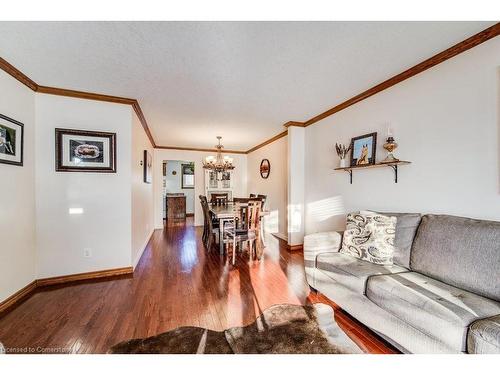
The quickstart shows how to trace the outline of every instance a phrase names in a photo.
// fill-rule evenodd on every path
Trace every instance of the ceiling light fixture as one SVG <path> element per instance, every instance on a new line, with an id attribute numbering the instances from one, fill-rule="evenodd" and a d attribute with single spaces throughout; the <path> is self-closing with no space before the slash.
<path id="1" fill-rule="evenodd" d="M 203 168 L 214 171 L 217 173 L 225 172 L 229 170 L 233 170 L 235 167 L 233 164 L 233 158 L 226 156 L 222 157 L 222 152 L 223 146 L 221 143 L 222 136 L 217 136 L 218 141 L 218 145 L 215 146 L 217 150 L 217 156 L 210 155 L 212 156 L 207 156 L 203 162 Z"/>

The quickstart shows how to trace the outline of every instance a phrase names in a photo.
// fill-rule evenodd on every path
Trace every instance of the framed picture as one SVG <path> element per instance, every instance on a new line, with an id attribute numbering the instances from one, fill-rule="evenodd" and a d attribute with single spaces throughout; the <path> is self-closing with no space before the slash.
<path id="1" fill-rule="evenodd" d="M 116 133 L 89 131 L 70 129 L 65 129 L 55 128 L 56 171 L 71 172 L 91 172 L 112 173 L 116 173 Z"/>
<path id="2" fill-rule="evenodd" d="M 372 165 L 375 164 L 376 147 L 377 133 L 375 132 L 352 138 L 351 143 L 351 167 L 354 166 Z"/>
<path id="3" fill-rule="evenodd" d="M 263 179 L 267 179 L 269 177 L 271 166 L 270 168 L 270 163 L 268 159 L 264 159 L 261 161 L 260 168 L 260 174 Z"/>
<path id="4" fill-rule="evenodd" d="M 0 114 L 0 163 L 10 164 L 19 166 L 23 166 L 23 154 L 24 128 L 23 124 L 6 116 Z"/>
<path id="5" fill-rule="evenodd" d="M 194 163 L 190 164 L 182 164 L 181 167 L 181 188 L 184 189 L 194 189 L 195 185 L 194 184 Z"/>
<path id="6" fill-rule="evenodd" d="M 152 181 L 152 163 L 153 165 L 152 159 L 152 155 L 146 150 L 144 150 L 143 159 L 143 178 L 144 182 L 150 184 Z M 165 169 L 165 165 L 164 163 L 164 167 Z"/>

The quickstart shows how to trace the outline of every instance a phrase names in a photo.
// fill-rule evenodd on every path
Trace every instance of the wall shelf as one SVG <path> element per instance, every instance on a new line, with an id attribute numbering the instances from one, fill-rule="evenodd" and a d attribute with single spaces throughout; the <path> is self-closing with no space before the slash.
<path id="1" fill-rule="evenodd" d="M 336 168 L 333 170 L 340 171 L 344 171 L 349 173 L 350 179 L 350 184 L 352 184 L 352 176 L 353 170 L 368 169 L 374 168 L 389 167 L 393 169 L 394 173 L 394 182 L 397 183 L 398 181 L 398 166 L 403 165 L 411 164 L 411 162 L 407 161 L 395 161 L 397 162 L 385 163 L 377 163 L 373 165 L 360 166 L 356 166 L 341 168 Z"/>

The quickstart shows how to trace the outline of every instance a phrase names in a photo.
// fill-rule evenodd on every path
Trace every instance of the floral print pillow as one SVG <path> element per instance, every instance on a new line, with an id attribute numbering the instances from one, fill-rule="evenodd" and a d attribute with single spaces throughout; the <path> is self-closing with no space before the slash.
<path id="1" fill-rule="evenodd" d="M 352 213 L 347 215 L 347 225 L 343 237 L 341 252 L 363 260 L 382 265 L 393 265 L 393 259 L 395 236 L 395 231 L 397 218 L 382 215 L 375 213 L 370 214 Z"/>

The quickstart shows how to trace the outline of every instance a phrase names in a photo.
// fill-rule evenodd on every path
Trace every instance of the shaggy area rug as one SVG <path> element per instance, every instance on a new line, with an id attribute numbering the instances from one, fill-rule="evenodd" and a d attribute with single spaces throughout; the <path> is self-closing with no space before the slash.
<path id="1" fill-rule="evenodd" d="M 197 327 L 183 327 L 144 339 L 135 339 L 116 344 L 107 353 L 122 354 L 156 353 L 165 354 L 310 354 L 353 354 L 362 352 L 359 348 L 338 326 L 334 319 L 334 311 L 330 306 L 323 304 L 317 304 L 305 306 L 284 304 L 273 306 L 266 310 L 250 325 L 243 327 L 236 327 L 220 332 L 210 330 Z"/>

